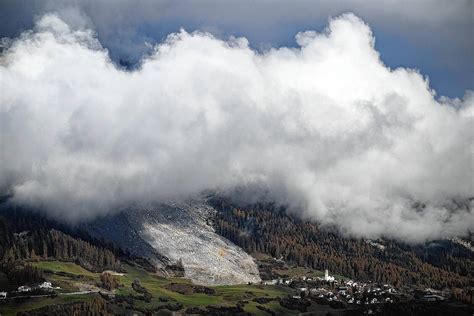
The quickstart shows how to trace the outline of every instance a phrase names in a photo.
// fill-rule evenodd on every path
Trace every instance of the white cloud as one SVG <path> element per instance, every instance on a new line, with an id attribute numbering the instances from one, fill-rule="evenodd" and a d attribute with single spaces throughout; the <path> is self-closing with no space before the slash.
<path id="1" fill-rule="evenodd" d="M 343 231 L 356 236 L 384 236 L 413 241 L 465 234 L 474 228 L 472 208 L 453 210 L 451 200 L 466 200 L 474 196 L 472 155 L 473 147 L 473 96 L 467 92 L 465 100 L 435 100 L 427 82 L 417 71 L 406 69 L 387 69 L 380 60 L 370 28 L 356 16 L 349 14 L 333 19 L 324 33 L 304 32 L 297 35 L 298 48 L 277 48 L 261 54 L 250 49 L 244 38 L 224 42 L 202 32 L 171 34 L 133 73 L 116 68 L 91 31 L 71 27 L 52 13 L 39 19 L 35 29 L 17 38 L 0 58 L 0 105 L 1 142 L 0 187 L 13 193 L 16 202 L 44 206 L 54 215 L 66 220 L 77 221 L 112 211 L 130 203 L 153 202 L 192 196 L 206 189 L 229 190 L 256 184 L 269 190 L 273 199 L 304 211 L 303 215 L 325 224 L 335 224 Z M 426 208 L 413 210 L 414 202 L 424 203 Z"/>

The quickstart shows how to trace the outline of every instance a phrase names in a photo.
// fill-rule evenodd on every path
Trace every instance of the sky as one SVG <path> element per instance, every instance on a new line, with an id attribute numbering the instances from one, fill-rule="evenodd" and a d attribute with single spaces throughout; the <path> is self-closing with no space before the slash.
<path id="1" fill-rule="evenodd" d="M 452 7 L 441 1 L 421 2 L 410 8 L 389 2 L 382 8 L 351 1 L 352 12 L 322 1 L 318 7 L 302 1 L 291 7 L 279 3 L 251 2 L 253 10 L 243 5 L 224 7 L 205 3 L 148 3 L 79 1 L 76 6 L 50 0 L 24 9 L 10 3 L 7 22 L 0 62 L 0 196 L 10 196 L 11 202 L 46 210 L 50 216 L 73 223 L 89 220 L 140 204 L 159 203 L 196 198 L 207 189 L 245 201 L 266 199 L 285 206 L 292 212 L 355 237 L 385 237 L 414 242 L 467 235 L 474 230 L 473 197 L 474 94 L 468 84 L 451 98 L 437 92 L 428 66 L 433 62 L 446 80 L 450 67 L 466 73 L 469 44 L 462 40 L 469 35 L 469 21 L 463 18 L 468 3 Z M 432 59 L 415 54 L 429 47 Z M 121 66 L 119 60 L 135 60 L 137 65 Z M 399 68 L 389 64 L 386 59 L 399 59 Z M 397 19 L 385 15 L 388 9 L 396 13 Z"/>
<path id="2" fill-rule="evenodd" d="M 244 36 L 249 40 L 251 47 L 262 50 L 272 47 L 295 46 L 295 33 L 306 30 L 323 30 L 329 18 L 348 12 L 356 14 L 370 25 L 376 38 L 376 47 L 387 66 L 394 68 L 402 66 L 418 69 L 429 78 L 431 87 L 441 96 L 462 98 L 465 91 L 474 87 L 474 64 L 472 60 L 474 53 L 474 34 L 473 1 L 468 0 L 372 1 L 253 1 L 249 0 L 229 1 L 150 1 L 146 0 L 132 1 L 84 0 L 80 1 L 38 0 L 1 0 L 0 5 L 0 37 L 12 37 L 32 27 L 36 18 L 46 12 L 55 11 L 70 23 L 85 25 L 95 30 L 102 45 L 107 49 L 115 62 L 123 61 L 134 64 L 155 44 L 164 40 L 168 34 L 183 28 L 190 32 L 197 30 L 207 31 L 220 38 L 226 39 L 230 36 Z"/>

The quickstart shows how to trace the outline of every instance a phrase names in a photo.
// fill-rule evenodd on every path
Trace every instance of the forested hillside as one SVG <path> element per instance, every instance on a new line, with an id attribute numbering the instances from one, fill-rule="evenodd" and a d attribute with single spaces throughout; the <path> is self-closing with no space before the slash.
<path id="1" fill-rule="evenodd" d="M 5 267 L 13 265 L 18 261 L 27 260 L 55 260 L 76 262 L 85 268 L 91 271 L 102 271 L 106 269 L 120 269 L 120 263 L 114 252 L 114 248 L 108 249 L 96 240 L 93 244 L 80 238 L 71 236 L 54 228 L 59 226 L 38 214 L 32 213 L 26 213 L 20 210 L 10 210 L 0 213 L 0 258 Z"/>
<path id="2" fill-rule="evenodd" d="M 318 224 L 301 220 L 288 214 L 282 209 L 277 209 L 270 205 L 257 205 L 241 208 L 235 207 L 223 199 L 214 199 L 213 204 L 219 210 L 213 225 L 217 232 L 239 245 L 249 252 L 260 252 L 298 264 L 316 269 L 328 269 L 334 273 L 359 280 L 374 281 L 393 284 L 397 286 L 408 285 L 421 285 L 437 288 L 474 286 L 472 275 L 474 268 L 471 251 L 448 241 L 443 241 L 426 245 L 411 246 L 390 240 L 371 241 L 358 239 L 345 238 L 330 229 L 323 229 Z"/>

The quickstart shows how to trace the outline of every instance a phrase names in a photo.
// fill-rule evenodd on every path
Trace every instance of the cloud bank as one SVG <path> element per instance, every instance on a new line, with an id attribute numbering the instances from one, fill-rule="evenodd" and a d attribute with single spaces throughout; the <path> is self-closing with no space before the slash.
<path id="1" fill-rule="evenodd" d="M 35 18 L 53 10 L 69 25 L 82 27 L 86 26 L 95 30 L 102 46 L 108 49 L 112 60 L 132 65 L 150 50 L 150 46 L 165 39 L 168 34 L 179 31 L 182 26 L 188 31 L 206 30 L 218 38 L 227 39 L 230 35 L 243 36 L 248 39 L 251 47 L 261 50 L 271 47 L 295 46 L 294 36 L 298 31 L 310 29 L 323 29 L 329 16 L 337 16 L 345 12 L 353 12 L 371 25 L 377 38 L 377 47 L 385 63 L 391 67 L 415 67 L 430 76 L 430 84 L 439 94 L 454 97 L 462 97 L 465 90 L 474 89 L 472 74 L 474 70 L 472 59 L 474 52 L 474 20 L 472 16 L 474 5 L 473 0 L 421 0 L 417 1 L 401 0 L 370 1 L 364 0 L 300 0 L 296 1 L 276 0 L 269 1 L 237 0 L 216 1 L 212 0 L 191 1 L 186 0 L 126 0 L 63 0 L 1 0 L 0 5 L 0 37 L 16 37 L 20 31 L 32 28 Z"/>
<path id="2" fill-rule="evenodd" d="M 53 216 L 72 222 L 90 219 L 133 203 L 157 202 L 192 197 L 207 189 L 228 192 L 237 187 L 264 188 L 274 200 L 301 212 L 302 216 L 329 225 L 335 225 L 343 232 L 356 236 L 382 236 L 414 241 L 466 234 L 474 229 L 474 217 L 472 212 L 473 178 L 474 94 L 468 91 L 463 100 L 435 99 L 427 79 L 414 69 L 387 69 L 374 48 L 374 38 L 368 25 L 350 13 L 330 20 L 324 32 L 307 31 L 296 34 L 297 48 L 280 47 L 259 53 L 249 48 L 246 38 L 234 38 L 224 41 L 202 32 L 171 34 L 132 72 L 117 68 L 91 30 L 71 27 L 56 15 L 48 14 L 39 19 L 34 29 L 14 39 L 0 56 L 0 118 L 1 140 L 0 189 L 17 203 L 45 207 Z M 463 201 L 464 207 L 453 207 L 454 201 Z"/>

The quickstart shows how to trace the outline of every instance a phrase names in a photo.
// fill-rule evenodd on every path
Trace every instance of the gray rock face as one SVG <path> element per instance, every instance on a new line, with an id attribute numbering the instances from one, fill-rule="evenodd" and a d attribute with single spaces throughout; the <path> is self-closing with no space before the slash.
<path id="1" fill-rule="evenodd" d="M 192 201 L 128 210 L 114 216 L 110 216 L 85 225 L 86 230 L 95 237 L 114 242 L 134 255 L 148 258 L 159 268 L 163 268 L 167 265 L 181 261 L 185 271 L 185 276 L 197 284 L 208 285 L 215 285 L 238 284 L 251 282 L 255 283 L 261 281 L 254 259 L 239 247 L 214 232 L 213 228 L 208 224 L 208 220 L 214 217 L 215 210 L 204 201 Z"/>

